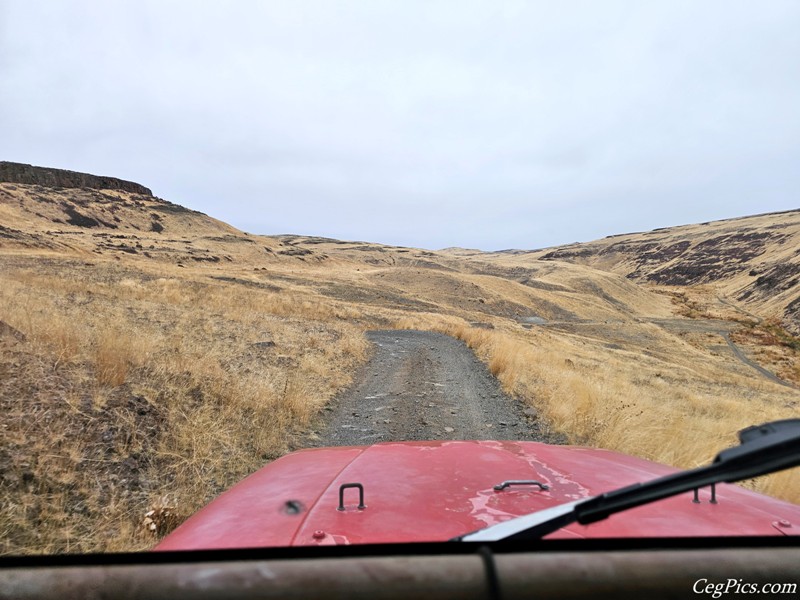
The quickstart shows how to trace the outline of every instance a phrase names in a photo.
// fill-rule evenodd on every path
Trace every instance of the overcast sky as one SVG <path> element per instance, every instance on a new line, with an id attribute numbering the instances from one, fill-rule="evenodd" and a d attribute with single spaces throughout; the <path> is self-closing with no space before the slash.
<path id="1" fill-rule="evenodd" d="M 659 227 L 800 207 L 800 1 L 734 1 L 439 1 L 107 2 L 0 0 L 0 159 L 126 178 L 149 186 L 160 197 L 202 211 L 251 233 L 295 233 L 423 247 L 536 248 Z"/>

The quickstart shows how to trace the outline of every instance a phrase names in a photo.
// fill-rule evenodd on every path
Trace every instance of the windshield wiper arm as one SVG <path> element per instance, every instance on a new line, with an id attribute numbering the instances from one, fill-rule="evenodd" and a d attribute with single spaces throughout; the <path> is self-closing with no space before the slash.
<path id="1" fill-rule="evenodd" d="M 785 419 L 747 428 L 739 432 L 740 445 L 720 452 L 710 465 L 674 474 L 643 483 L 639 483 L 590 498 L 560 505 L 501 523 L 458 537 L 452 541 L 482 542 L 504 540 L 529 540 L 538 539 L 572 523 L 589 524 L 606 518 L 615 513 L 682 493 L 721 482 L 731 483 L 800 465 L 800 419 Z"/>

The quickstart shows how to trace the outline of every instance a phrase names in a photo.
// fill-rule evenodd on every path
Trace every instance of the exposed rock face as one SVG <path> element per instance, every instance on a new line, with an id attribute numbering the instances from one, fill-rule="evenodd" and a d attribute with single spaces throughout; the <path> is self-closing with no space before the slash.
<path id="1" fill-rule="evenodd" d="M 120 190 L 152 197 L 151 190 L 139 184 L 111 177 L 99 176 L 59 169 L 34 166 L 28 164 L 0 161 L 0 181 L 12 183 L 38 185 L 49 187 L 107 189 Z"/>
<path id="2" fill-rule="evenodd" d="M 647 232 L 620 235 L 582 244 L 574 244 L 540 251 L 539 259 L 569 261 L 619 273 L 634 280 L 672 286 L 714 285 L 723 294 L 744 303 L 763 316 L 780 316 L 785 327 L 793 334 L 800 335 L 800 210 L 790 210 L 693 225 L 659 229 Z"/>
<path id="3" fill-rule="evenodd" d="M 786 236 L 766 231 L 743 233 L 732 233 L 708 238 L 698 242 L 693 245 L 687 240 L 652 253 L 652 261 L 647 265 L 652 270 L 642 269 L 632 273 L 628 276 L 634 278 L 643 276 L 646 280 L 665 285 L 691 285 L 718 281 L 749 270 L 758 258 L 766 253 L 769 244 L 779 244 Z M 679 256 L 681 261 L 660 269 L 658 264 L 664 264 Z M 681 247 L 677 253 L 669 249 Z"/>

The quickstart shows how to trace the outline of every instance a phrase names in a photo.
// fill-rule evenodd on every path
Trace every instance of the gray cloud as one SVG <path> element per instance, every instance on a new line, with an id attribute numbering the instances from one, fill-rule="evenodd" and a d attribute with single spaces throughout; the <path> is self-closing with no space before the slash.
<path id="1" fill-rule="evenodd" d="M 485 248 L 538 247 L 629 231 L 796 207 L 800 168 L 800 4 L 776 0 L 760 4 L 721 1 L 644 3 L 632 2 L 239 2 L 235 3 L 99 2 L 32 3 L 14 0 L 0 4 L 0 151 L 2 158 L 135 179 L 167 197 L 257 233 L 296 232 L 436 248 L 453 245 Z"/>

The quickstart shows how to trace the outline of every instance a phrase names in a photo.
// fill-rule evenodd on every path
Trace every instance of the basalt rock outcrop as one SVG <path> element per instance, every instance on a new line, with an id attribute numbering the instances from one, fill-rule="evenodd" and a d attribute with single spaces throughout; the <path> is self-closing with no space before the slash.
<path id="1" fill-rule="evenodd" d="M 540 251 L 531 255 L 542 260 L 569 261 L 615 272 L 637 281 L 672 286 L 711 285 L 728 298 L 737 300 L 763 316 L 780 317 L 787 329 L 796 335 L 800 334 L 800 210 L 786 211 L 655 230 L 641 233 L 612 236 L 601 240 Z"/>
<path id="2" fill-rule="evenodd" d="M 119 190 L 147 196 L 152 196 L 151 190 L 137 183 L 106 176 L 100 176 L 60 169 L 34 166 L 27 164 L 4 161 L 0 161 L 0 182 L 36 185 L 53 188 L 85 188 L 101 190 Z"/>

